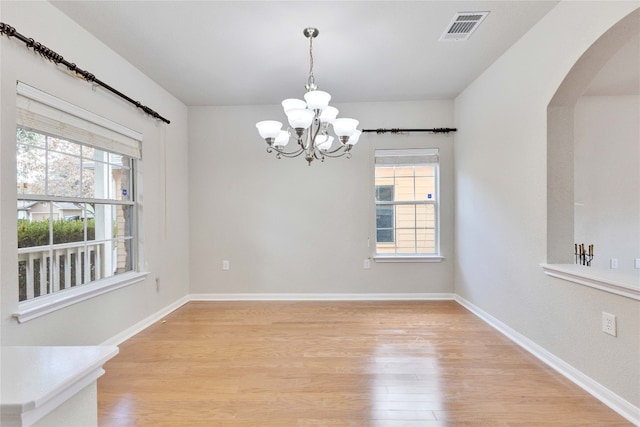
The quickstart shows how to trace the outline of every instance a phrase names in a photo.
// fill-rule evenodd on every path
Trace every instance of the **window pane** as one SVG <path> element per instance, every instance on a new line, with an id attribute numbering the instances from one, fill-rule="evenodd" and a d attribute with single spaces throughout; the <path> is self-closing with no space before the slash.
<path id="1" fill-rule="evenodd" d="M 429 200 L 434 201 L 436 196 L 435 191 L 435 177 L 416 177 L 415 181 L 416 195 L 416 200 Z"/>
<path id="2" fill-rule="evenodd" d="M 397 253 L 402 254 L 416 254 L 415 235 L 415 229 L 402 229 L 398 228 L 396 231 L 396 247 Z"/>
<path id="3" fill-rule="evenodd" d="M 18 202 L 18 218 L 17 222 L 18 244 L 18 248 L 32 247 L 50 245 L 50 202 L 43 202 L 24 200 Z"/>
<path id="4" fill-rule="evenodd" d="M 112 174 L 114 182 L 115 193 L 115 199 L 120 200 L 132 200 L 131 175 L 131 170 L 127 168 L 118 167 L 114 167 Z"/>
<path id="5" fill-rule="evenodd" d="M 80 158 L 51 151 L 47 153 L 48 163 L 48 180 L 47 195 L 58 196 L 80 197 L 81 193 Z"/>
<path id="6" fill-rule="evenodd" d="M 416 215 L 415 224 L 416 228 L 435 228 L 435 205 L 428 204 L 430 205 L 416 205 Z"/>
<path id="7" fill-rule="evenodd" d="M 394 242 L 393 229 L 377 229 L 377 242 L 379 243 Z"/>
<path id="8" fill-rule="evenodd" d="M 17 188 L 18 194 L 30 194 L 45 195 L 45 189 L 46 155 L 46 150 L 35 146 L 18 144 L 16 156 L 17 176 Z"/>
<path id="9" fill-rule="evenodd" d="M 82 157 L 86 159 L 93 159 L 95 150 L 93 147 L 85 145 L 83 145 L 82 148 Z"/>
<path id="10" fill-rule="evenodd" d="M 376 185 L 376 199 L 379 201 L 393 201 L 394 199 L 394 186 L 392 185 Z"/>
<path id="11" fill-rule="evenodd" d="M 119 274 L 131 271 L 133 270 L 134 261 L 133 258 L 133 239 L 118 239 L 116 242 L 115 253 L 116 255 L 114 269 L 114 274 Z"/>
<path id="12" fill-rule="evenodd" d="M 396 176 L 395 182 L 396 198 L 397 201 L 415 201 L 415 195 L 414 176 Z"/>
<path id="13" fill-rule="evenodd" d="M 53 222 L 53 245 L 79 242 L 83 242 L 85 239 L 85 221 L 81 219 L 82 216 L 81 209 L 78 209 L 77 215 L 68 215 L 66 219 L 58 219 Z M 69 206 L 74 204 L 68 203 Z"/>
<path id="14" fill-rule="evenodd" d="M 418 253 L 435 253 L 435 229 L 416 229 L 416 239 L 417 247 L 416 249 Z"/>
<path id="15" fill-rule="evenodd" d="M 82 192 L 81 197 L 86 198 L 96 198 L 95 187 L 95 166 L 94 162 L 83 161 L 82 174 Z"/>
<path id="16" fill-rule="evenodd" d="M 80 144 L 53 137 L 47 137 L 48 145 L 49 150 L 67 154 L 78 156 L 80 156 L 81 148 Z"/>
<path id="17" fill-rule="evenodd" d="M 45 135 L 36 132 L 31 130 L 18 127 L 16 135 L 17 143 L 38 147 L 45 148 Z"/>

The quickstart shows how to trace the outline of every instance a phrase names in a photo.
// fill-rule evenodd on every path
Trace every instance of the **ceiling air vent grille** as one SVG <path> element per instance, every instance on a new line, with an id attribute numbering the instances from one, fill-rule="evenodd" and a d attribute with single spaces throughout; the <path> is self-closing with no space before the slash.
<path id="1" fill-rule="evenodd" d="M 467 40 L 489 13 L 490 12 L 461 12 L 456 14 L 439 40 L 442 41 L 458 41 Z"/>

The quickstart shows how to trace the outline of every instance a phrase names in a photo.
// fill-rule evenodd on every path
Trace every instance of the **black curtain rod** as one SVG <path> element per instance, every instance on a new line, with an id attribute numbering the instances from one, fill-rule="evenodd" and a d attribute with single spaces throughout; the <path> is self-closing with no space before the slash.
<path id="1" fill-rule="evenodd" d="M 395 134 L 406 132 L 421 132 L 440 133 L 444 133 L 455 132 L 458 130 L 455 128 L 441 128 L 419 129 L 406 129 L 394 128 L 388 129 L 380 128 L 378 129 L 363 129 L 362 132 L 365 133 L 370 133 L 374 132 L 378 134 L 390 133 Z"/>
<path id="2" fill-rule="evenodd" d="M 124 94 L 98 79 L 92 74 L 76 66 L 76 64 L 68 62 L 59 54 L 31 38 L 28 38 L 16 31 L 15 28 L 7 24 L 0 22 L 0 33 L 10 37 L 14 37 L 26 44 L 26 46 L 50 61 L 56 64 L 62 64 L 70 70 L 83 77 L 87 82 L 94 83 L 104 88 L 134 105 L 153 117 L 169 124 L 169 120 L 159 115 L 157 112 Z"/>

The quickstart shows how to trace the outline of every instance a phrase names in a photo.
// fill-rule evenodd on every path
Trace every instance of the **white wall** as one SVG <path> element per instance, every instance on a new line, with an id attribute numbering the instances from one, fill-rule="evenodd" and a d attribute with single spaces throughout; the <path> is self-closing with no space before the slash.
<path id="1" fill-rule="evenodd" d="M 593 268 L 608 269 L 610 258 L 617 258 L 620 272 L 634 273 L 634 258 L 640 258 L 640 164 L 640 96 L 586 96 L 579 98 L 574 111 L 575 207 L 575 242 L 595 245 L 595 256 L 592 263 Z"/>
<path id="2" fill-rule="evenodd" d="M 187 108 L 176 99 L 47 2 L 4 2 L 0 2 L 0 18 L 19 32 L 49 47 L 80 67 L 93 73 L 101 80 L 152 108 L 172 121 L 170 125 L 163 125 L 126 102 L 103 89 L 91 85 L 68 74 L 63 67 L 58 68 L 26 48 L 24 44 L 16 39 L 0 38 L 0 130 L 0 187 L 2 195 L 0 209 L 0 238 L 1 337 L 3 345 L 76 345 L 99 344 L 187 294 L 189 281 L 188 254 Z M 107 294 L 22 324 L 11 317 L 18 304 L 15 162 L 15 89 L 16 79 L 143 133 L 143 181 L 142 219 L 146 266 L 150 274 L 146 281 Z M 167 168 L 164 172 L 165 155 L 163 148 L 166 141 Z M 155 277 L 160 277 L 160 291 L 156 290 Z"/>
<path id="3" fill-rule="evenodd" d="M 287 120 L 279 105 L 244 107 L 193 107 L 189 109 L 190 157 L 191 292 L 198 293 L 452 293 L 453 223 L 453 136 L 428 134 L 390 135 L 363 134 L 350 159 L 331 159 L 308 166 L 303 158 L 277 160 L 272 154 L 266 154 L 266 144 L 258 135 L 255 122 L 267 119 Z M 441 263 L 373 263 L 370 270 L 363 270 L 363 261 L 372 253 L 375 237 L 373 166 L 373 149 L 390 148 L 437 147 L 441 150 L 442 252 L 446 260 Z M 402 127 L 448 127 L 453 123 L 453 101 L 426 101 L 420 102 L 336 105 L 342 117 L 359 118 L 361 128 Z M 221 271 L 223 259 L 230 260 L 230 271 Z M 370 250 L 367 246 L 367 237 L 372 239 Z"/>
<path id="4" fill-rule="evenodd" d="M 565 361 L 636 406 L 640 406 L 640 348 L 639 305 L 636 301 L 545 276 L 539 264 L 546 261 L 547 207 L 547 151 L 547 106 L 571 67 L 599 36 L 638 6 L 638 2 L 561 2 L 465 90 L 455 101 L 455 115 L 458 131 L 455 144 L 456 177 L 456 250 L 455 285 L 456 293 Z M 619 333 L 615 339 L 601 333 L 601 311 L 618 315 Z"/>

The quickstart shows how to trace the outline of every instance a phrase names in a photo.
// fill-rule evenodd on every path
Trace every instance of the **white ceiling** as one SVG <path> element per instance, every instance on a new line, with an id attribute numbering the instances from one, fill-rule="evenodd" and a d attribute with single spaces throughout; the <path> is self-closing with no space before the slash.
<path id="1" fill-rule="evenodd" d="M 162 86 L 188 105 L 238 105 L 275 104 L 288 97 L 302 98 L 309 68 L 308 40 L 302 34 L 303 27 L 318 27 L 321 33 L 314 41 L 314 72 L 319 88 L 332 93 L 334 102 L 393 101 L 452 98 L 458 94 L 549 11 L 558 1 L 235 1 L 52 1 L 54 5 Z M 456 12 L 490 11 L 488 16 L 469 40 L 460 42 L 438 42 Z M 73 58 L 80 66 L 81 58 Z"/>

